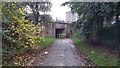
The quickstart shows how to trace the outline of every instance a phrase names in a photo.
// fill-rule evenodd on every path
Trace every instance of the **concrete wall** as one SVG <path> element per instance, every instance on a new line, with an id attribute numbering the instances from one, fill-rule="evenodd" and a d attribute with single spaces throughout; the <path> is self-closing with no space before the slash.
<path id="1" fill-rule="evenodd" d="M 46 34 L 49 36 L 54 36 L 55 38 L 55 33 L 56 29 L 60 29 L 64 28 L 64 33 L 69 34 L 70 32 L 70 25 L 69 24 L 59 23 L 49 23 L 46 27 Z"/>

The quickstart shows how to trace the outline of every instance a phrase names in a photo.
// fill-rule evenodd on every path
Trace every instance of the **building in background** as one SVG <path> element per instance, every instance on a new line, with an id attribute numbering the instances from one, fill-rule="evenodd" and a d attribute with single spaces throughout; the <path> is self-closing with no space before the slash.
<path id="1" fill-rule="evenodd" d="M 78 15 L 75 13 L 73 13 L 69 11 L 70 12 L 66 12 L 66 21 L 67 23 L 71 23 L 77 21 L 77 19 Z"/>

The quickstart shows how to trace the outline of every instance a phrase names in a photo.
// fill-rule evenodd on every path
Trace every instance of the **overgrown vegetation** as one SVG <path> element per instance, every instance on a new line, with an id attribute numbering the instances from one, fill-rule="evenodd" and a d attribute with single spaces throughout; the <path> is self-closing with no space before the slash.
<path id="1" fill-rule="evenodd" d="M 55 41 L 55 38 L 54 37 L 50 37 L 48 36 L 44 38 L 44 40 L 39 43 L 37 43 L 38 46 L 35 49 L 31 51 L 29 50 L 29 52 L 26 53 L 22 53 L 22 54 L 16 55 L 14 56 L 14 59 L 8 59 L 8 60 L 7 59 L 4 59 L 4 61 L 3 61 L 3 66 L 26 66 L 29 65 L 30 62 L 31 62 L 31 60 L 33 60 L 35 56 L 37 56 L 40 53 L 41 49 L 43 49 L 46 47 L 51 43 Z M 12 53 L 12 51 L 10 51 L 11 49 L 9 51 Z M 38 57 L 36 57 L 37 59 Z M 24 49 L 23 49 L 24 50 Z M 25 51 L 24 52 L 25 52 Z"/>
<path id="2" fill-rule="evenodd" d="M 115 56 L 108 55 L 100 51 L 98 51 L 98 50 L 87 45 L 81 41 L 80 42 L 80 38 L 79 40 L 76 34 L 74 34 L 71 36 L 71 40 L 72 39 L 76 46 L 80 46 L 80 50 L 81 48 L 85 54 L 90 58 L 91 61 L 92 59 L 92 62 L 99 66 L 117 66 L 118 62 L 118 58 L 119 57 Z"/>
<path id="3" fill-rule="evenodd" d="M 113 37 L 116 38 L 116 39 L 113 40 L 119 41 L 114 43 L 114 44 L 117 48 L 118 43 L 120 41 L 116 40 L 119 38 L 118 37 L 118 28 L 119 22 L 118 24 L 119 20 L 118 17 L 120 13 L 119 14 L 120 10 L 119 12 L 120 6 L 119 7 L 120 3 L 120 2 L 66 2 L 62 4 L 63 6 L 67 5 L 69 5 L 67 6 L 71 8 L 71 12 L 76 13 L 77 13 L 79 17 L 77 21 L 73 23 L 72 22 L 72 27 L 74 27 L 74 30 L 78 31 L 82 31 L 81 32 L 83 35 L 85 39 L 86 40 L 96 44 L 98 44 L 102 42 L 101 39 L 104 39 L 104 37 L 100 37 L 99 32 L 103 32 L 100 30 L 104 30 L 103 26 L 106 26 L 105 22 L 106 23 L 110 22 L 111 25 L 110 24 L 111 28 L 113 25 L 115 26 L 114 30 L 114 34 L 116 32 Z M 114 19 L 114 24 L 113 24 L 111 24 L 111 23 Z M 110 36 L 108 33 L 107 35 L 110 37 Z M 112 41 L 113 39 L 111 40 Z"/>
<path id="4" fill-rule="evenodd" d="M 37 46 L 43 47 L 43 45 L 46 45 L 54 40 L 49 41 L 49 39 L 51 38 L 44 38 L 45 34 L 45 30 L 44 32 L 45 27 L 42 25 L 33 24 L 31 20 L 27 20 L 25 16 L 25 6 L 19 5 L 19 3 L 11 2 L 3 2 L 2 5 L 2 18 L 3 16 L 2 29 L 3 33 L 2 34 L 2 43 L 3 57 L 2 55 L 3 59 L 3 65 L 6 64 L 8 63 L 6 62 L 13 60 L 18 54 L 22 54 L 28 52 L 33 51 L 36 47 Z M 47 44 L 42 43 L 45 41 L 43 40 L 48 40 L 48 42 L 45 43 Z"/>

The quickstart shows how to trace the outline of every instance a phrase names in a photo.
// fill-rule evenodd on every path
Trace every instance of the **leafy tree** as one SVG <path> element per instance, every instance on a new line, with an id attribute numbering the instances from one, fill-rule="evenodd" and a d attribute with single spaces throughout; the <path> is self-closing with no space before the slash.
<path id="1" fill-rule="evenodd" d="M 106 18 L 107 21 L 110 21 L 113 17 L 114 16 L 116 15 L 116 8 L 117 2 L 66 2 L 62 4 L 63 6 L 67 5 L 69 5 L 67 6 L 71 8 L 71 12 L 76 13 L 79 15 L 79 20 L 80 20 L 82 21 L 77 21 L 77 27 L 79 24 L 83 25 L 78 27 L 80 28 L 76 27 L 79 29 L 84 28 L 82 29 L 84 34 L 87 39 L 93 40 L 97 40 L 97 38 L 96 38 L 99 31 L 102 30 L 103 22 Z"/>
<path id="2" fill-rule="evenodd" d="M 0 27 L 1 27 L 2 15 L 2 3 L 0 1 Z"/>
<path id="3" fill-rule="evenodd" d="M 43 14 L 45 15 L 40 15 L 40 20 L 42 25 L 44 25 L 44 26 L 48 24 L 48 21 L 50 23 L 54 22 L 53 21 L 52 17 L 48 14 Z"/>
<path id="4" fill-rule="evenodd" d="M 45 13 L 50 11 L 52 6 L 52 3 L 50 2 L 27 2 L 25 3 L 21 3 L 25 6 L 29 6 L 31 10 L 32 9 L 31 13 L 32 12 L 33 13 L 36 23 L 35 22 L 36 26 L 40 21 L 41 23 L 41 19 L 39 22 L 39 17 L 41 14 L 40 13 L 46 14 Z"/>

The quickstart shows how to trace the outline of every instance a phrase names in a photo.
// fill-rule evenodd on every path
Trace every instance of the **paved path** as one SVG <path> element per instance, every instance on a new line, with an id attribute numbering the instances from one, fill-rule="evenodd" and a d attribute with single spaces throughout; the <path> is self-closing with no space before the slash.
<path id="1" fill-rule="evenodd" d="M 43 62 L 42 62 L 37 61 L 39 62 L 34 65 L 38 66 L 83 66 L 86 64 L 82 61 L 85 61 L 81 58 L 83 57 L 80 57 L 76 51 L 77 50 L 70 39 L 58 39 L 54 42 L 56 43 L 53 43 L 52 47 L 48 50 L 48 54 L 47 55 L 43 60 Z"/>

